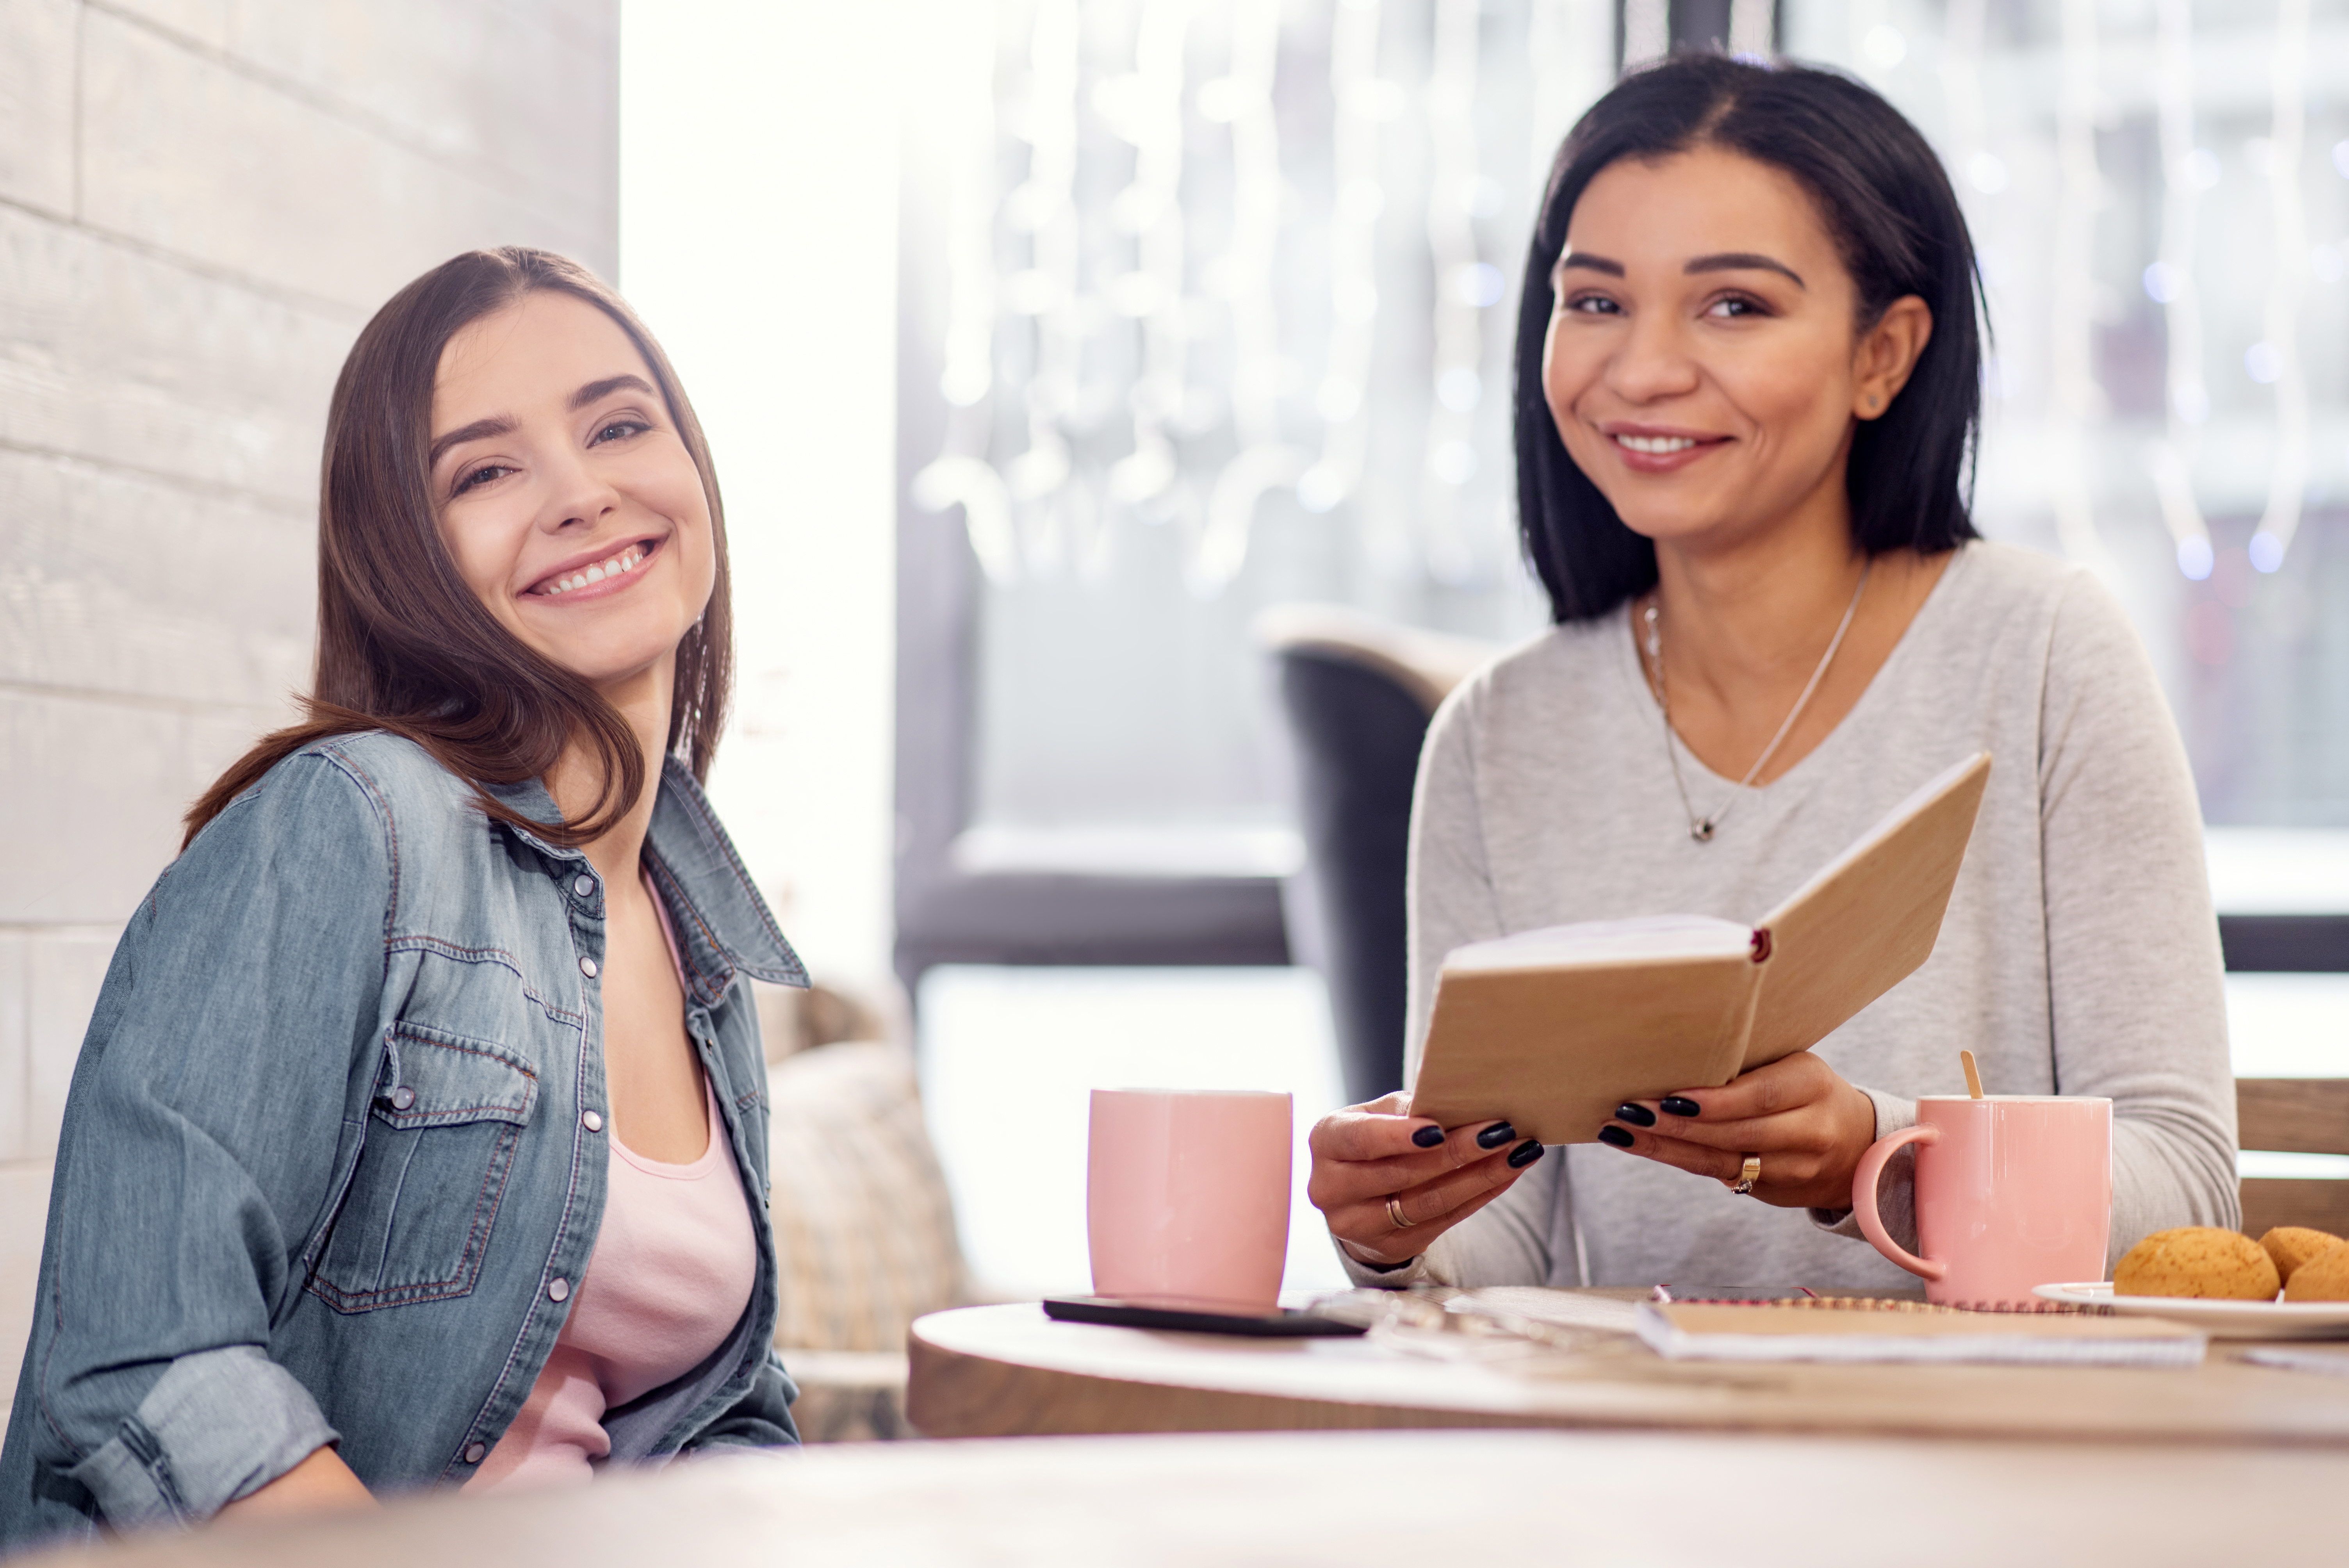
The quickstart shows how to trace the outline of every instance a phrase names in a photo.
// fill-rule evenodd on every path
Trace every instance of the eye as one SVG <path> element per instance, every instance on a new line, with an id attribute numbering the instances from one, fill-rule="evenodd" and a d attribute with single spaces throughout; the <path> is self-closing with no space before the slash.
<path id="1" fill-rule="evenodd" d="M 1745 295 L 1724 295 L 1709 304 L 1705 315 L 1717 319 L 1731 319 L 1770 315 L 1768 307 L 1760 301 Z"/>
<path id="2" fill-rule="evenodd" d="M 652 428 L 647 422 L 631 418 L 623 418 L 609 421 L 598 428 L 589 444 L 596 445 L 642 433 Z"/>
<path id="3" fill-rule="evenodd" d="M 1570 296 L 1564 302 L 1562 308 L 1568 313 L 1592 315 L 1621 315 L 1622 309 L 1619 303 L 1606 295 L 1596 294 L 1582 294 Z"/>
<path id="4" fill-rule="evenodd" d="M 460 476 L 452 489 L 451 495 L 461 495 L 478 485 L 490 482 L 498 477 L 513 470 L 507 466 L 495 464 L 487 464 L 468 471 Z"/>

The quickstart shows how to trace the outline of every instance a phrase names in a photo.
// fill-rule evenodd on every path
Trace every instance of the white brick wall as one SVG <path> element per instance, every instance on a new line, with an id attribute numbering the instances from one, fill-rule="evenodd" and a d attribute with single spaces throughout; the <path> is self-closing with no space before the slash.
<path id="1" fill-rule="evenodd" d="M 306 682 L 313 611 L 316 482 L 326 399 L 344 352 L 368 313 L 409 277 L 468 246 L 522 242 L 566 251 L 609 278 L 616 272 L 617 0 L 0 0 L 0 1386 L 11 1390 L 29 1315 L 58 1119 L 83 1029 L 123 920 L 178 846 L 180 814 L 228 760 L 286 715 L 286 696 Z"/>

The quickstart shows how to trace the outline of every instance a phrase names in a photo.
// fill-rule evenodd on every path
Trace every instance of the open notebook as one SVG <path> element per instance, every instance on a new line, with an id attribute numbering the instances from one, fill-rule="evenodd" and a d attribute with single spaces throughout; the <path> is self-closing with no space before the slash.
<path id="1" fill-rule="evenodd" d="M 1590 1142 L 1622 1101 L 1719 1084 L 1815 1044 L 1920 966 L 1932 951 L 1990 773 L 1991 757 L 1981 752 L 1932 779 L 1754 926 L 1698 915 L 1670 915 L 1550 927 L 1459 947 L 1444 959 L 1411 1110 L 1447 1126 L 1503 1119 L 1544 1143 Z"/>

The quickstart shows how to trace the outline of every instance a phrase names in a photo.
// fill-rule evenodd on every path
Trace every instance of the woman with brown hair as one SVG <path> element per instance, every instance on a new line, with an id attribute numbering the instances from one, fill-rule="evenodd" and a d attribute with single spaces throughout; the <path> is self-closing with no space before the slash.
<path id="1" fill-rule="evenodd" d="M 792 1443 L 791 1386 L 771 1349 L 777 1274 L 765 1220 L 765 1071 L 746 976 L 802 985 L 805 977 L 700 792 L 727 706 L 730 626 L 723 513 L 706 442 L 665 356 L 616 294 L 564 258 L 512 247 L 459 256 L 402 289 L 360 333 L 332 396 L 322 479 L 317 666 L 305 722 L 264 738 L 191 809 L 185 848 L 142 903 L 118 948 L 75 1071 L 59 1146 L 33 1331 L 0 1463 L 0 1543 L 245 1511 L 365 1503 L 375 1491 L 582 1480 L 604 1461 L 658 1462 L 701 1447 Z"/>

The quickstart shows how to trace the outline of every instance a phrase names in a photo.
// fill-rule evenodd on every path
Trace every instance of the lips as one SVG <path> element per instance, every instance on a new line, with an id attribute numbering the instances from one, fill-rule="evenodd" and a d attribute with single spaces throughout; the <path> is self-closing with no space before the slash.
<path id="1" fill-rule="evenodd" d="M 1612 445 L 1627 469 L 1638 473 L 1659 474 L 1674 471 L 1729 445 L 1730 438 L 1681 431 L 1617 428 L 1600 431 Z"/>
<path id="2" fill-rule="evenodd" d="M 659 540 L 634 541 L 605 556 L 561 568 L 525 591 L 525 596 L 554 598 L 567 596 L 626 577 L 642 569 L 658 549 Z"/>

